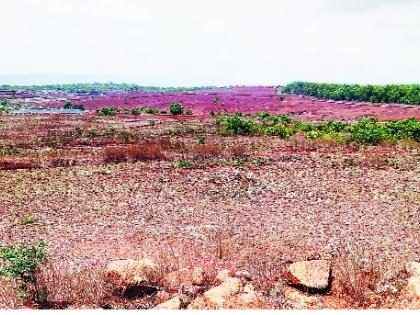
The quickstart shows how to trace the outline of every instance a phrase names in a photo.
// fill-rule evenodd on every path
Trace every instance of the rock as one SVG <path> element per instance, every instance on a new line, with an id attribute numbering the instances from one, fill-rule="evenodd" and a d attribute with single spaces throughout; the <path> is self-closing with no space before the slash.
<path id="1" fill-rule="evenodd" d="M 420 276 L 413 276 L 408 279 L 408 283 L 407 288 L 408 290 L 415 298 L 420 299 Z"/>
<path id="2" fill-rule="evenodd" d="M 155 304 L 160 304 L 167 301 L 171 298 L 171 296 L 168 292 L 164 291 L 159 291 L 153 296 L 153 300 Z"/>
<path id="3" fill-rule="evenodd" d="M 195 267 L 192 271 L 192 284 L 197 285 L 204 285 L 206 280 L 205 279 L 205 274 L 203 268 L 199 267 Z"/>
<path id="4" fill-rule="evenodd" d="M 248 271 L 244 270 L 240 270 L 242 271 L 238 271 L 235 273 L 235 277 L 242 279 L 244 279 L 248 281 L 251 281 L 252 280 L 252 276 L 251 275 Z"/>
<path id="5" fill-rule="evenodd" d="M 330 282 L 331 268 L 331 262 L 326 260 L 312 260 L 310 261 L 306 261 L 298 262 L 291 264 L 288 268 L 288 280 L 294 285 L 300 287 L 304 290 L 309 291 L 322 291 L 326 290 L 329 286 Z"/>
<path id="6" fill-rule="evenodd" d="M 302 292 L 296 289 L 288 287 L 286 287 L 283 292 L 284 297 L 286 302 L 292 306 L 293 308 L 302 309 L 315 308 L 313 307 L 319 306 L 320 302 L 318 298 L 313 296 L 309 296 Z"/>
<path id="7" fill-rule="evenodd" d="M 181 307 L 181 299 L 178 297 L 173 297 L 173 298 L 156 306 L 155 309 L 164 310 L 179 310 Z"/>
<path id="8" fill-rule="evenodd" d="M 251 291 L 253 292 L 245 293 L 241 294 L 239 297 L 238 302 L 242 304 L 249 304 L 257 301 L 258 299 L 257 293 L 255 291 Z"/>
<path id="9" fill-rule="evenodd" d="M 420 263 L 418 262 L 410 262 L 406 264 L 406 269 L 407 273 L 411 276 L 420 276 Z"/>
<path id="10" fill-rule="evenodd" d="M 228 269 L 224 269 L 219 271 L 215 279 L 216 282 L 223 283 L 226 279 L 231 278 L 231 274 L 232 274 L 230 270 Z"/>
<path id="11" fill-rule="evenodd" d="M 219 305 L 223 304 L 226 300 L 228 298 L 240 292 L 241 286 L 241 282 L 239 279 L 230 277 L 226 279 L 225 279 L 223 283 L 218 286 L 212 288 L 204 293 L 204 297 L 209 301 L 214 304 Z"/>
<path id="12" fill-rule="evenodd" d="M 205 282 L 204 272 L 202 268 L 195 267 L 197 268 L 191 269 L 184 268 L 176 271 L 167 273 L 163 278 L 162 281 L 163 286 L 168 290 L 172 292 L 177 292 L 182 286 L 194 284 L 192 285 L 203 285 Z"/>
<path id="13" fill-rule="evenodd" d="M 254 286 L 251 284 L 246 284 L 243 289 L 243 292 L 247 293 L 254 292 L 255 290 Z"/>
<path id="14" fill-rule="evenodd" d="M 136 285 L 140 283 L 150 283 L 154 282 L 154 279 L 158 270 L 158 265 L 153 261 L 147 258 L 142 258 L 144 259 L 136 260 L 131 259 L 125 260 L 121 260 L 113 261 L 109 263 L 106 269 L 106 277 L 114 277 L 121 281 L 123 285 L 128 286 Z"/>

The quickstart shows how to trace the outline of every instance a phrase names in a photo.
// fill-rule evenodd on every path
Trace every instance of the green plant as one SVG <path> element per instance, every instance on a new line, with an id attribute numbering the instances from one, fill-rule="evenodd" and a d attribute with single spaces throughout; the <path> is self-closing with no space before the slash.
<path id="1" fill-rule="evenodd" d="M 247 135 L 252 133 L 255 128 L 255 124 L 251 121 L 247 121 L 242 119 L 240 114 L 234 114 L 236 115 L 230 117 L 226 120 L 226 124 L 224 125 L 224 129 L 225 133 L 229 134 L 242 135 Z"/>
<path id="2" fill-rule="evenodd" d="M 190 161 L 186 160 L 181 160 L 177 162 L 177 165 L 182 168 L 189 168 L 194 164 Z"/>
<path id="3" fill-rule="evenodd" d="M 33 244 L 26 243 L 17 245 L 0 246 L 0 258 L 3 262 L 0 266 L 0 275 L 10 278 L 16 279 L 20 284 L 18 288 L 20 292 L 20 297 L 32 300 L 41 306 L 47 304 L 47 292 L 38 285 L 37 276 L 38 269 L 40 265 L 48 262 L 47 255 L 48 244 L 45 240 L 41 240 Z"/>
<path id="4" fill-rule="evenodd" d="M 22 216 L 18 218 L 17 222 L 21 225 L 26 225 L 34 223 L 37 219 L 36 215 L 31 213 L 32 214 L 27 214 Z"/>
<path id="5" fill-rule="evenodd" d="M 205 138 L 204 136 L 200 136 L 198 139 L 198 144 L 203 144 L 201 145 L 205 144 L 206 139 Z"/>
<path id="6" fill-rule="evenodd" d="M 386 135 L 380 124 L 374 119 L 370 118 L 363 118 L 353 125 L 348 128 L 353 139 L 355 141 L 362 143 L 362 144 L 375 145 L 379 144 L 382 140 L 386 139 Z"/>
<path id="7" fill-rule="evenodd" d="M 0 150 L 0 155 L 14 155 L 19 153 L 18 149 L 14 148 L 3 148 L 1 149 Z"/>
<path id="8" fill-rule="evenodd" d="M 187 109 L 185 113 L 188 115 L 193 115 L 193 111 L 190 109 L 188 109 L 188 111 Z"/>
<path id="9" fill-rule="evenodd" d="M 177 115 L 182 114 L 184 110 L 182 105 L 179 103 L 172 103 L 170 106 L 169 110 L 173 115 Z"/>
<path id="10" fill-rule="evenodd" d="M 115 107 L 105 107 L 97 111 L 97 114 L 101 116 L 115 116 L 119 111 L 119 109 Z"/>

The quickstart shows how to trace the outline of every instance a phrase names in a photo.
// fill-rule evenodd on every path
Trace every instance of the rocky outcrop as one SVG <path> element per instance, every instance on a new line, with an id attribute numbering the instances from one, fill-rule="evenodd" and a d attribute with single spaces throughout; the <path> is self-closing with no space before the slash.
<path id="1" fill-rule="evenodd" d="M 109 263 L 106 269 L 106 277 L 111 278 L 119 281 L 121 285 L 128 286 L 133 286 L 137 285 L 141 283 L 154 283 L 158 270 L 158 266 L 153 260 L 146 258 L 142 258 L 144 259 L 136 260 L 130 259 L 113 261 Z"/>

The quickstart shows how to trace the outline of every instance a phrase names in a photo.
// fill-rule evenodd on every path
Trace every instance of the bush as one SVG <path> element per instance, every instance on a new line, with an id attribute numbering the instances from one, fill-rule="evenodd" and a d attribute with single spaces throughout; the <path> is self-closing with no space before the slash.
<path id="1" fill-rule="evenodd" d="M 29 299 L 42 306 L 47 303 L 47 292 L 42 291 L 37 284 L 37 272 L 40 264 L 43 264 L 47 262 L 47 256 L 46 256 L 48 245 L 46 241 L 42 240 L 34 244 L 26 244 L 3 246 L 0 247 L 0 259 L 4 262 L 0 266 L 0 275 L 10 278 L 16 279 L 20 284 L 18 288 L 21 298 Z"/>
<path id="2" fill-rule="evenodd" d="M 173 115 L 177 115 L 182 114 L 184 110 L 182 105 L 179 103 L 172 103 L 170 106 L 169 111 L 170 109 L 170 111 Z"/>
<path id="3" fill-rule="evenodd" d="M 205 144 L 206 139 L 205 138 L 204 136 L 200 136 L 198 139 L 198 144 L 203 144 L 201 145 Z"/>
<path id="4" fill-rule="evenodd" d="M 66 109 L 73 109 L 84 110 L 84 106 L 81 104 L 77 104 L 73 103 L 70 101 L 66 101 L 64 104 L 63 108 Z"/>
<path id="5" fill-rule="evenodd" d="M 119 111 L 119 109 L 115 107 L 105 107 L 97 111 L 97 114 L 101 116 L 115 116 Z"/>
<path id="6" fill-rule="evenodd" d="M 126 152 L 128 158 L 135 162 L 140 161 L 144 161 L 162 159 L 164 156 L 162 150 L 162 149 L 159 143 L 149 142 L 147 142 L 143 145 L 137 145 L 127 148 Z"/>
<path id="7" fill-rule="evenodd" d="M 135 115 L 138 115 L 143 113 L 148 114 L 159 114 L 160 112 L 160 110 L 155 108 L 150 108 L 146 107 L 144 108 L 136 108 L 132 109 L 131 113 Z"/>
<path id="8" fill-rule="evenodd" d="M 228 134 L 243 135 L 248 135 L 252 133 L 254 131 L 255 127 L 254 123 L 250 121 L 246 121 L 241 118 L 239 114 L 235 114 L 235 115 L 228 118 L 224 127 L 224 131 Z"/>
<path id="9" fill-rule="evenodd" d="M 362 144 L 375 145 L 379 144 L 382 141 L 386 139 L 386 135 L 380 124 L 379 125 L 375 119 L 365 118 L 360 120 L 355 124 L 348 128 L 350 132 L 351 136 L 354 141 L 362 143 Z"/>
<path id="10" fill-rule="evenodd" d="M 193 115 L 193 111 L 191 109 L 187 109 L 189 110 L 186 110 L 186 114 L 189 115 Z"/>
<path id="11" fill-rule="evenodd" d="M 177 165 L 182 168 L 189 168 L 193 165 L 191 161 L 185 160 L 181 160 L 177 162 Z"/>
<path id="12" fill-rule="evenodd" d="M 127 160 L 127 155 L 125 150 L 121 148 L 117 148 L 111 147 L 110 148 L 106 148 L 104 152 L 104 162 L 107 163 L 119 163 L 126 162 Z"/>

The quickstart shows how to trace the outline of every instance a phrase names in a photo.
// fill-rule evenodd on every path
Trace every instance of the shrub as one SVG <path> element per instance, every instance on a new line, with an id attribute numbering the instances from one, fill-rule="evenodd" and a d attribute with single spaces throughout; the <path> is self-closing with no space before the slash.
<path id="1" fill-rule="evenodd" d="M 140 161 L 144 161 L 162 159 L 164 156 L 161 147 L 159 143 L 149 142 L 147 142 L 143 145 L 137 145 L 127 148 L 126 153 L 128 158 L 129 158 L 135 162 Z"/>
<path id="2" fill-rule="evenodd" d="M 193 153 L 196 158 L 211 158 L 216 157 L 222 155 L 223 151 L 223 148 L 218 145 L 214 144 L 200 144 L 202 145 L 195 146 L 193 149 Z"/>
<path id="3" fill-rule="evenodd" d="M 20 297 L 31 300 L 42 306 L 47 303 L 47 292 L 42 291 L 37 284 L 37 278 L 36 274 L 40 265 L 47 262 L 47 256 L 46 256 L 48 245 L 46 241 L 42 240 L 34 244 L 28 244 L 26 243 L 18 245 L 0 246 L 0 259 L 4 262 L 0 267 L 0 275 L 10 278 L 16 279 L 21 285 L 17 288 L 20 292 Z"/>
<path id="4" fill-rule="evenodd" d="M 212 100 L 212 101 L 214 104 L 218 104 L 220 102 L 220 98 L 218 97 L 214 97 Z"/>
<path id="5" fill-rule="evenodd" d="M 246 121 L 241 118 L 239 114 L 235 114 L 235 115 L 228 118 L 224 127 L 224 131 L 228 134 L 243 135 L 248 135 L 252 133 L 255 128 L 254 122 L 250 121 Z"/>
<path id="6" fill-rule="evenodd" d="M 189 168 L 193 165 L 191 161 L 185 160 L 181 160 L 177 162 L 177 165 L 182 168 Z"/>
<path id="7" fill-rule="evenodd" d="M 24 215 L 18 218 L 18 220 L 17 220 L 20 225 L 26 225 L 31 224 L 35 222 L 36 222 L 37 218 L 35 214 L 26 214 L 28 215 Z"/>
<path id="8" fill-rule="evenodd" d="M 182 105 L 179 103 L 172 103 L 170 106 L 169 110 L 173 115 L 177 115 L 182 114 L 184 110 Z"/>
<path id="9" fill-rule="evenodd" d="M 64 104 L 63 108 L 66 109 L 73 109 L 84 110 L 84 106 L 81 104 L 77 104 L 73 103 L 70 101 L 66 101 Z"/>
<path id="10" fill-rule="evenodd" d="M 0 150 L 0 155 L 14 155 L 19 153 L 18 149 L 14 148 L 3 148 L 1 149 Z"/>
<path id="11" fill-rule="evenodd" d="M 119 111 L 119 109 L 115 107 L 105 107 L 97 111 L 97 114 L 101 116 L 115 116 Z"/>
<path id="12" fill-rule="evenodd" d="M 204 136 L 200 136 L 198 139 L 198 144 L 205 144 L 206 139 L 205 138 Z"/>
<path id="13" fill-rule="evenodd" d="M 365 118 L 360 120 L 355 124 L 349 127 L 349 130 L 353 139 L 354 140 L 363 144 L 374 145 L 379 144 L 382 140 L 386 139 L 386 135 L 380 124 L 378 124 L 376 120 L 371 118 Z"/>
<path id="14" fill-rule="evenodd" d="M 121 148 L 120 148 L 108 147 L 110 148 L 106 148 L 104 152 L 104 162 L 107 163 L 119 163 L 126 162 L 127 160 L 127 154 L 125 150 Z"/>
<path id="15" fill-rule="evenodd" d="M 186 114 L 189 115 L 193 115 L 193 111 L 191 109 L 187 109 L 189 110 L 186 110 Z"/>

